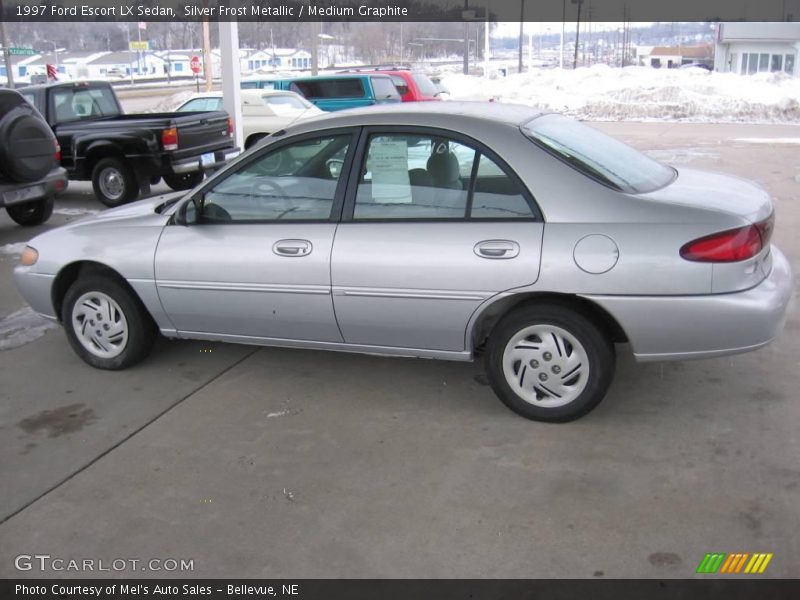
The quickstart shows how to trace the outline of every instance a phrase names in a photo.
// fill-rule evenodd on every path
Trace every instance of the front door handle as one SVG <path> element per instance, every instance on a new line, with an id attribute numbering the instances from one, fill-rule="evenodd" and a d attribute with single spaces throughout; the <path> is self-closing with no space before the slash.
<path id="1" fill-rule="evenodd" d="M 294 239 L 278 240 L 273 246 L 273 252 L 277 255 L 284 257 L 300 257 L 309 255 L 313 248 L 311 242 L 307 240 Z"/>
<path id="2" fill-rule="evenodd" d="M 509 259 L 518 256 L 520 249 L 518 242 L 508 240 L 488 240 L 477 243 L 474 247 L 474 253 L 481 258 L 498 259 Z"/>

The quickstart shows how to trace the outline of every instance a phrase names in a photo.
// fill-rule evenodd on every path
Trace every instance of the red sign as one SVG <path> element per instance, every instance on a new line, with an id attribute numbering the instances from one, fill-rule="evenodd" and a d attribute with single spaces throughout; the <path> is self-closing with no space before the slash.
<path id="1" fill-rule="evenodd" d="M 198 74 L 202 71 L 202 66 L 201 61 L 199 56 L 193 56 L 190 61 L 190 68 L 194 74 Z"/>

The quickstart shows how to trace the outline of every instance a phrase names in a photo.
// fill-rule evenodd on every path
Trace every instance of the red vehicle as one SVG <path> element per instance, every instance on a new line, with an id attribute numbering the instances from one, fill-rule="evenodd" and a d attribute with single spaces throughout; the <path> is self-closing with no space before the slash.
<path id="1" fill-rule="evenodd" d="M 372 73 L 384 74 L 390 76 L 401 97 L 402 102 L 435 101 L 442 100 L 439 96 L 441 92 L 431 80 L 423 73 L 396 67 L 372 67 L 368 68 L 352 69 L 344 72 L 363 72 L 368 71 Z"/>

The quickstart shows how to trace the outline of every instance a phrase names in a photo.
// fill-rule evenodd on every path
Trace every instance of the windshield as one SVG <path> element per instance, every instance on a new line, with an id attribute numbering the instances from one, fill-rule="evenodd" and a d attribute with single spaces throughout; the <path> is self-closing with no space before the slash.
<path id="1" fill-rule="evenodd" d="M 221 110 L 222 106 L 222 98 L 212 97 L 205 97 L 201 98 L 195 98 L 188 101 L 177 109 L 177 112 L 201 112 Z"/>
<path id="2" fill-rule="evenodd" d="M 303 111 L 313 105 L 298 95 L 288 93 L 277 95 L 264 95 L 262 98 L 264 103 L 271 108 L 277 113 L 288 113 L 292 112 Z"/>
<path id="3" fill-rule="evenodd" d="M 675 170 L 648 157 L 631 147 L 586 125 L 569 118 L 554 114 L 539 116 L 522 126 L 522 130 L 524 134 L 550 153 L 563 160 L 586 175 L 614 188 L 631 193 L 644 193 L 663 187 L 675 178 Z"/>
<path id="4" fill-rule="evenodd" d="M 421 73 L 413 73 L 412 75 L 415 82 L 419 88 L 422 95 L 429 96 L 434 96 L 439 93 L 439 91 L 430 79 L 425 75 Z"/>

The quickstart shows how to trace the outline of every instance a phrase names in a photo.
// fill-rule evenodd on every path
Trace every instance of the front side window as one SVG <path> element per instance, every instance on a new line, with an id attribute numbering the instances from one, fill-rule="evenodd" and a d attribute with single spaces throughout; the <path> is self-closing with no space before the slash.
<path id="1" fill-rule="evenodd" d="M 469 145 L 443 136 L 427 134 L 375 134 L 370 137 L 358 185 L 353 216 L 355 220 L 418 219 L 430 220 L 476 218 L 532 218 L 533 214 L 516 181 L 510 177 L 491 159 Z"/>
<path id="2" fill-rule="evenodd" d="M 205 192 L 201 205 L 200 222 L 209 223 L 274 221 L 325 220 L 330 218 L 339 177 L 351 139 L 349 133 L 300 141 L 282 146 L 259 157 Z M 194 217 L 187 212 L 187 221 L 191 222 Z"/>
<path id="3" fill-rule="evenodd" d="M 522 130 L 525 135 L 544 150 L 560 159 L 587 176 L 618 190 L 631 193 L 645 193 L 662 187 L 670 183 L 675 177 L 675 170 L 650 158 L 631 147 L 593 128 L 574 120 L 555 114 L 548 114 L 534 118 L 523 126 Z"/>
<path id="4" fill-rule="evenodd" d="M 791 76 L 794 72 L 795 64 L 795 54 L 786 54 L 784 58 L 784 71 Z"/>
<path id="5" fill-rule="evenodd" d="M 409 93 L 409 88 L 407 82 L 401 77 L 397 75 L 392 75 L 391 78 L 392 82 L 400 95 L 405 95 Z"/>

